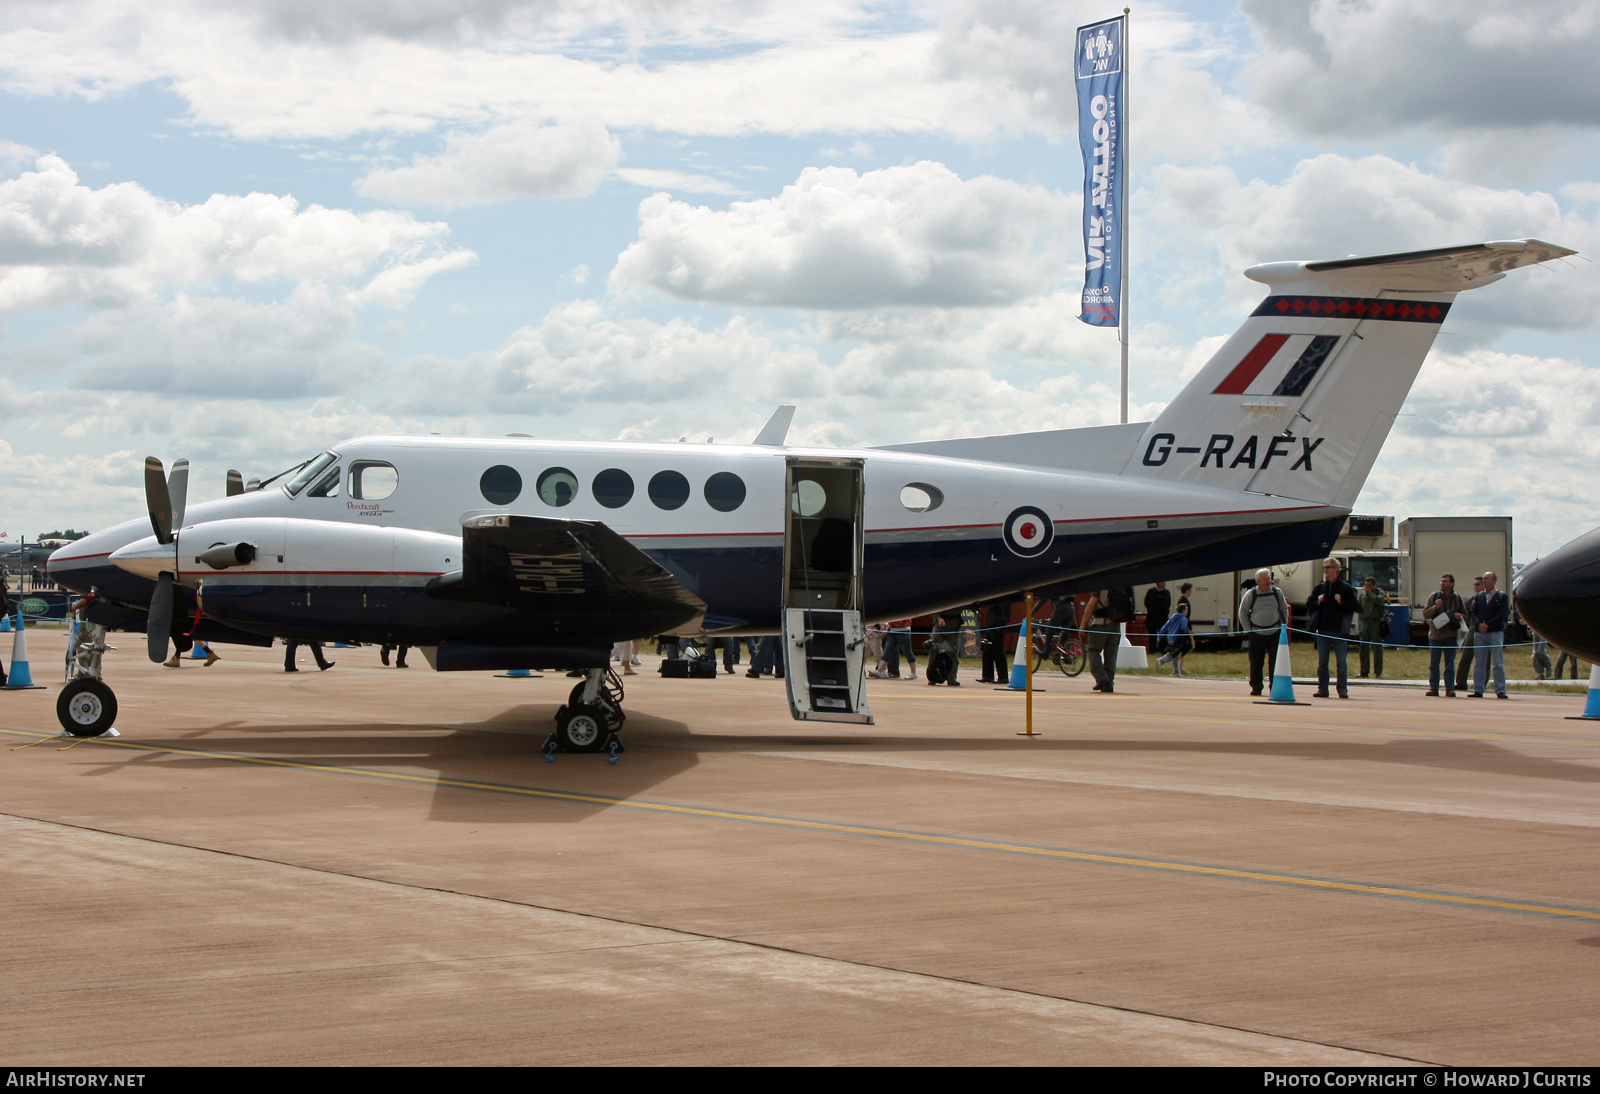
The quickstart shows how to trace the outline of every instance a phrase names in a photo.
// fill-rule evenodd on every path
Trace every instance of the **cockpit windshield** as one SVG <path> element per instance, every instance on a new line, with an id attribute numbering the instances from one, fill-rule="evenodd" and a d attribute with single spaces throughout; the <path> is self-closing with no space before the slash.
<path id="1" fill-rule="evenodd" d="M 286 484 L 285 489 L 290 496 L 295 496 L 332 464 L 337 461 L 338 457 L 334 452 L 325 452 L 304 466 L 296 476 Z"/>

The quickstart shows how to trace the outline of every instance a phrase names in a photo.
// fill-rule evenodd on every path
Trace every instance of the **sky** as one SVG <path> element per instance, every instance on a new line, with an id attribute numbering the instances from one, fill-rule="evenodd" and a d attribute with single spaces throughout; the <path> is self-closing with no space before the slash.
<path id="1" fill-rule="evenodd" d="M 191 459 L 191 500 L 222 496 L 227 468 L 264 478 L 352 435 L 377 432 L 748 442 L 779 403 L 798 405 L 791 443 L 860 445 L 1114 423 L 1119 417 L 1116 333 L 1080 323 L 1082 170 L 1071 64 L 1074 28 L 1118 13 L 1101 0 L 903 2 L 698 0 L 11 0 L 0 33 L 0 529 L 13 538 L 67 526 L 90 530 L 142 514 L 142 458 Z M 1363 514 L 1515 516 L 1517 559 L 1527 561 L 1596 525 L 1600 295 L 1600 0 L 1462 4 L 1451 0 L 1201 0 L 1134 6 L 1130 21 L 1131 419 L 1155 416 L 1263 295 L 1241 272 L 1250 265 L 1535 236 L 1581 252 L 1458 299 L 1357 505 Z"/>

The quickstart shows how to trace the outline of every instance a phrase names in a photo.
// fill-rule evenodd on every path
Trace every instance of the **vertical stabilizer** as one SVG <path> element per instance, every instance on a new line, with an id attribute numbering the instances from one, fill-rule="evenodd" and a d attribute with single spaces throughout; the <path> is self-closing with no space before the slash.
<path id="1" fill-rule="evenodd" d="M 1145 432 L 1123 473 L 1169 479 L 1346 507 L 1352 507 L 1457 293 L 1499 280 L 1510 269 L 1575 253 L 1537 240 L 1514 240 L 1435 250 L 1321 262 L 1278 262 L 1251 268 L 1246 275 L 1269 286 L 1271 293 Z"/>

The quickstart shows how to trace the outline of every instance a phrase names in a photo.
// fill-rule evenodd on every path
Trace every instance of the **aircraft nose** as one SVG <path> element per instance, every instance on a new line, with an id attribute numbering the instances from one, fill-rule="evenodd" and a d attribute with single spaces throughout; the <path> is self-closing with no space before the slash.
<path id="1" fill-rule="evenodd" d="M 1537 632 L 1557 647 L 1591 662 L 1600 661 L 1600 589 L 1600 528 L 1565 545 L 1550 555 L 1524 568 L 1518 576 L 1514 588 L 1517 607 L 1523 619 Z"/>
<path id="2" fill-rule="evenodd" d="M 173 572 L 176 568 L 176 553 L 174 544 L 160 544 L 153 535 L 129 544 L 110 553 L 110 561 L 121 569 L 155 581 L 162 571 Z"/>

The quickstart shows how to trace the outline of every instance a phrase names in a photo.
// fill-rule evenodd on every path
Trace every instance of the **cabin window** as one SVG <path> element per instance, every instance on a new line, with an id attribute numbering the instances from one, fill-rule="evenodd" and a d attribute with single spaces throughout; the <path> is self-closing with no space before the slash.
<path id="1" fill-rule="evenodd" d="M 924 513 L 938 508 L 944 502 L 944 495 L 937 487 L 924 483 L 911 483 L 904 486 L 900 492 L 900 501 L 903 507 L 914 513 Z"/>
<path id="2" fill-rule="evenodd" d="M 803 517 L 815 516 L 825 508 L 827 501 L 827 495 L 821 484 L 814 480 L 802 479 L 795 483 L 791 496 L 791 511 Z"/>
<path id="3" fill-rule="evenodd" d="M 703 491 L 707 503 L 714 509 L 721 512 L 730 512 L 740 507 L 746 497 L 746 486 L 738 475 L 726 471 L 712 475 L 706 482 Z"/>
<path id="4" fill-rule="evenodd" d="M 351 499 L 374 501 L 386 499 L 396 491 L 398 482 L 397 472 L 392 464 L 378 461 L 355 461 L 349 471 L 348 494 Z"/>
<path id="5" fill-rule="evenodd" d="M 570 504 L 577 494 L 579 484 L 577 478 L 570 470 L 560 467 L 552 467 L 541 473 L 536 482 L 536 489 L 540 498 L 544 503 L 553 507 L 561 507 Z"/>
<path id="6" fill-rule="evenodd" d="M 631 499 L 635 489 L 633 480 L 629 474 L 621 469 L 611 468 L 602 471 L 596 475 L 592 482 L 591 489 L 596 500 L 603 506 L 609 508 L 619 508 L 627 504 Z"/>
<path id="7" fill-rule="evenodd" d="M 665 510 L 674 510 L 680 507 L 687 501 L 691 491 L 687 478 L 678 471 L 661 471 L 653 476 L 648 485 L 648 494 L 652 502 L 658 507 Z"/>
<path id="8" fill-rule="evenodd" d="M 309 483 L 316 479 L 326 469 L 338 459 L 337 455 L 331 452 L 326 452 L 309 462 L 285 487 L 286 491 L 292 496 L 298 495 L 301 490 Z"/>
<path id="9" fill-rule="evenodd" d="M 310 498 L 325 498 L 338 497 L 340 490 L 341 470 L 338 466 L 329 470 L 305 495 Z"/>
<path id="10" fill-rule="evenodd" d="M 522 489 L 522 480 L 520 475 L 515 469 L 505 465 L 496 465 L 486 470 L 480 478 L 480 492 L 486 500 L 495 505 L 509 505 L 519 497 Z"/>

